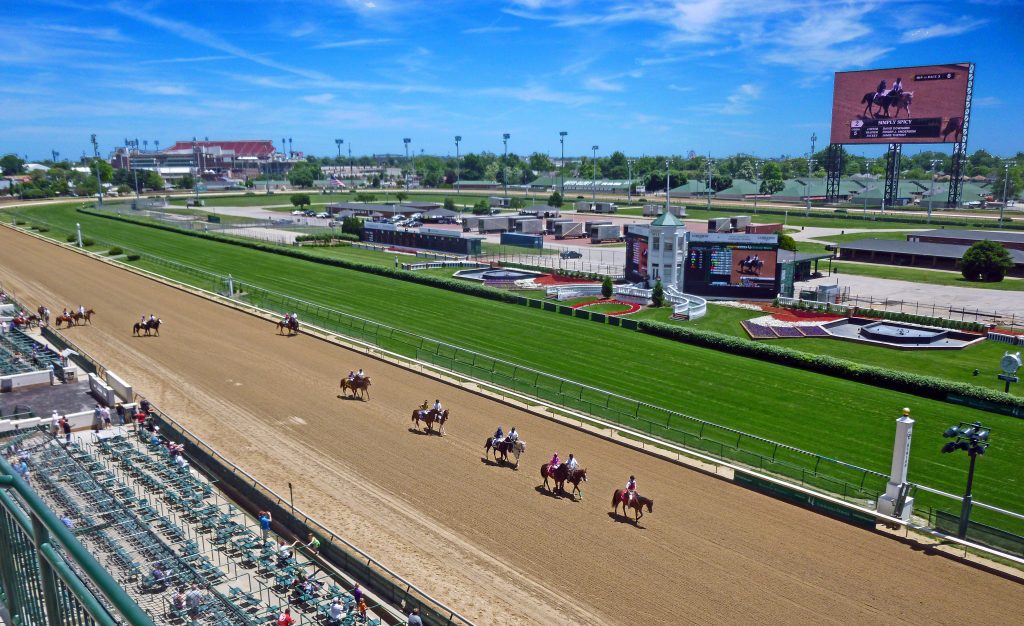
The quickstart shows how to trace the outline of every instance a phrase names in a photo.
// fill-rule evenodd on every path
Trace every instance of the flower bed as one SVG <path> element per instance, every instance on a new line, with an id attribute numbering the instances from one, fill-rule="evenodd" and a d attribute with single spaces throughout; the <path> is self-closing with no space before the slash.
<path id="1" fill-rule="evenodd" d="M 596 299 L 572 305 L 572 309 L 582 309 L 596 305 L 618 305 L 625 308 L 623 310 L 613 311 L 599 310 L 600 313 L 611 316 L 618 316 L 631 314 L 639 311 L 642 307 L 638 304 L 620 301 L 613 299 Z"/>
<path id="2" fill-rule="evenodd" d="M 800 326 L 802 327 L 797 327 L 804 336 L 811 337 L 832 337 L 822 326 Z"/>
<path id="3" fill-rule="evenodd" d="M 743 327 L 753 339 L 765 339 L 776 338 L 777 336 L 770 327 L 744 320 L 740 323 Z"/>

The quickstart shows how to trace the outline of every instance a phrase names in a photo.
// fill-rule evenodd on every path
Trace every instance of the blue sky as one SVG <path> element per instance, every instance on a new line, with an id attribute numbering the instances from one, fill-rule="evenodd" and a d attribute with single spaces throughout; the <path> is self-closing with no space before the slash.
<path id="1" fill-rule="evenodd" d="M 354 155 L 403 151 L 402 137 L 410 137 L 415 152 L 454 154 L 453 135 L 463 135 L 462 151 L 502 151 L 501 133 L 509 132 L 511 151 L 559 153 L 558 131 L 568 131 L 566 154 L 624 151 L 629 155 L 748 152 L 766 156 L 805 154 L 812 131 L 827 143 L 833 71 L 967 61 L 978 64 L 969 147 L 1008 155 L 1024 148 L 1024 7 L 1020 1 L 913 1 L 699 0 L 691 1 L 509 0 L 502 2 L 372 0 L 219 0 L 200 2 L 106 2 L 26 0 L 6 3 L 0 26 L 0 152 L 14 151 L 39 160 L 57 149 L 64 156 L 79 157 L 95 132 L 104 153 L 127 138 L 159 140 L 162 147 L 190 137 L 293 139 L 294 149 L 320 155 L 335 153 L 335 137 L 351 143 Z M 878 154 L 876 148 L 854 149 L 855 153 Z"/>

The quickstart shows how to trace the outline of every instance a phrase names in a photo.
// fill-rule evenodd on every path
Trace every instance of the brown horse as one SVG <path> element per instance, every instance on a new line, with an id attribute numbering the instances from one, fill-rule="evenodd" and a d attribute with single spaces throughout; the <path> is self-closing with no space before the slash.
<path id="1" fill-rule="evenodd" d="M 633 508 L 635 512 L 635 523 L 639 524 L 639 519 L 643 517 L 642 508 L 646 505 L 648 512 L 653 512 L 653 500 L 642 496 L 638 493 L 628 502 L 623 501 L 623 497 L 624 489 L 617 489 L 613 494 L 613 498 L 612 502 L 613 508 L 613 512 L 617 514 L 618 505 L 622 503 L 623 511 L 623 516 L 627 515 L 627 506 Z"/>
<path id="2" fill-rule="evenodd" d="M 157 319 L 143 323 L 138 322 L 133 325 L 133 335 L 142 335 L 143 330 L 146 337 L 152 334 L 159 336 L 159 330 L 162 320 Z"/>
<path id="3" fill-rule="evenodd" d="M 56 317 L 55 325 L 58 329 L 63 322 L 69 327 L 75 324 L 73 317 L 70 315 L 60 315 Z"/>
<path id="4" fill-rule="evenodd" d="M 580 499 L 582 499 L 582 492 L 579 487 L 579 482 L 587 482 L 587 470 L 584 468 L 578 468 L 570 471 L 567 466 L 563 463 L 556 468 L 552 477 L 556 491 L 565 492 L 564 486 L 567 481 L 573 484 L 573 489 L 570 495 L 576 500 L 576 493 L 580 493 Z M 543 487 L 551 491 L 548 483 L 549 473 L 549 464 L 545 463 L 541 468 L 541 474 L 544 482 Z"/>
<path id="5" fill-rule="evenodd" d="M 351 391 L 353 397 L 360 396 L 367 400 L 369 399 L 368 390 L 371 384 L 371 381 L 369 377 L 365 377 L 361 379 L 356 378 L 350 381 L 348 378 L 342 378 L 339 385 L 344 395 L 346 391 Z"/>
<path id="6" fill-rule="evenodd" d="M 438 432 L 442 437 L 445 433 L 444 425 L 449 415 L 449 411 L 446 409 L 439 414 L 433 408 L 421 416 L 421 411 L 418 409 L 413 411 L 412 418 L 416 428 L 420 428 L 419 423 L 421 420 L 425 422 L 427 428 L 427 432 L 433 432 L 433 426 L 436 421 L 439 425 Z"/>
<path id="7" fill-rule="evenodd" d="M 499 453 L 505 463 L 509 462 L 508 454 L 511 452 L 515 458 L 515 462 L 514 469 L 518 468 L 520 457 L 526 450 L 526 443 L 518 438 L 515 442 L 500 441 L 496 447 L 494 444 L 493 437 L 489 437 L 485 442 L 485 455 L 492 452 L 495 460 L 497 462 Z"/>
<path id="8" fill-rule="evenodd" d="M 40 305 L 37 310 L 37 312 L 39 319 L 39 325 L 41 326 L 44 324 L 49 325 L 49 312 L 44 305 Z"/>
<path id="9" fill-rule="evenodd" d="M 291 318 L 287 321 L 281 320 L 276 323 L 280 335 L 287 329 L 289 335 L 298 333 L 299 329 L 299 324 L 297 320 Z"/>
<path id="10" fill-rule="evenodd" d="M 80 320 L 91 324 L 91 318 L 95 313 L 94 309 L 89 309 L 83 314 L 76 312 L 72 313 L 70 316 L 76 325 L 78 325 Z"/>

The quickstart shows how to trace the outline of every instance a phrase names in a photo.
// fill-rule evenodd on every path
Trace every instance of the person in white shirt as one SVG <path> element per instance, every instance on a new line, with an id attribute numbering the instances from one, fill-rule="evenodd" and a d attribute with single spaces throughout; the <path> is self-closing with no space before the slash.
<path id="1" fill-rule="evenodd" d="M 345 607 L 340 598 L 335 598 L 330 606 L 329 613 L 329 618 L 332 624 L 340 624 L 341 621 L 345 614 Z"/>
<path id="2" fill-rule="evenodd" d="M 568 458 L 565 463 L 566 467 L 570 472 L 574 470 L 578 469 L 579 465 L 577 460 L 571 452 Z"/>
<path id="3" fill-rule="evenodd" d="M 440 399 L 436 399 L 432 409 L 439 414 L 442 412 L 442 406 L 439 400 Z"/>
<path id="4" fill-rule="evenodd" d="M 516 431 L 516 427 L 512 427 L 507 435 L 506 439 L 510 444 L 514 444 L 518 440 L 519 436 L 518 432 Z"/>
<path id="5" fill-rule="evenodd" d="M 361 368 L 356 372 L 355 376 L 357 380 L 361 381 L 365 378 L 365 374 Z"/>

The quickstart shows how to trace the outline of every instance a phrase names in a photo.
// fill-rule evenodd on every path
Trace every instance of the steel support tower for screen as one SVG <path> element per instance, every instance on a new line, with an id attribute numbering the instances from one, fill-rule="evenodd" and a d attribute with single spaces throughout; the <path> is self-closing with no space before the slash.
<path id="1" fill-rule="evenodd" d="M 889 150 L 887 154 L 886 169 L 886 175 L 883 208 L 894 206 L 898 197 L 898 191 L 900 172 L 901 150 L 902 144 L 897 143 L 889 144 Z"/>
<path id="2" fill-rule="evenodd" d="M 962 199 L 962 180 L 967 157 L 966 148 L 967 144 L 973 92 L 974 70 L 974 64 L 969 64 L 962 133 L 958 142 L 954 144 L 952 158 L 947 205 L 951 207 L 958 207 Z"/>
<path id="3" fill-rule="evenodd" d="M 826 184 L 826 203 L 833 203 L 838 202 L 840 182 L 842 170 L 842 146 L 839 144 L 830 144 L 827 149 L 826 164 L 827 177 Z"/>

